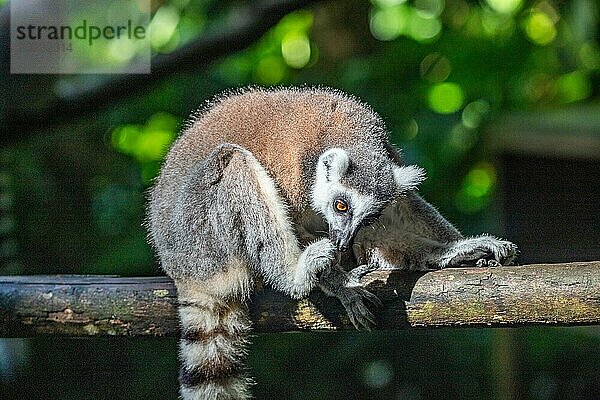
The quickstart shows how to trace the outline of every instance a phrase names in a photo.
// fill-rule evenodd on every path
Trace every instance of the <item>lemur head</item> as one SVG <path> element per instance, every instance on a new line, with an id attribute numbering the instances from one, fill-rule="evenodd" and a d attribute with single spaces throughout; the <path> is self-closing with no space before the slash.
<path id="1" fill-rule="evenodd" d="M 395 164 L 389 158 L 375 154 L 363 155 L 356 160 L 352 159 L 346 150 L 339 148 L 331 148 L 323 153 L 318 159 L 315 178 L 311 194 L 311 204 L 314 209 L 323 215 L 329 226 L 329 236 L 339 251 L 346 251 L 351 247 L 355 236 L 360 227 L 365 226 L 375 221 L 385 207 L 389 204 L 399 195 L 415 188 L 424 178 L 424 172 L 421 168 L 414 166 L 400 166 Z"/>

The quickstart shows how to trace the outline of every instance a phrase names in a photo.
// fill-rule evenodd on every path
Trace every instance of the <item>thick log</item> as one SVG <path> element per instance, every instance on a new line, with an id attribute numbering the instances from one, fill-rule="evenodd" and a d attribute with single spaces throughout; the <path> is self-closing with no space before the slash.
<path id="1" fill-rule="evenodd" d="M 563 264 L 544 264 L 508 267 L 450 269 L 418 274 L 399 271 L 379 271 L 364 277 L 363 281 L 383 302 L 383 307 L 376 311 L 379 329 L 399 329 L 421 327 L 474 326 L 517 326 L 537 324 L 560 325 L 587 325 L 600 324 L 600 261 Z M 25 337 L 43 335 L 87 336 L 92 335 L 175 336 L 179 335 L 176 308 L 176 290 L 171 280 L 165 277 L 124 278 L 108 276 L 10 276 L 0 277 L 0 337 Z M 256 333 L 308 330 L 336 330 L 353 329 L 343 309 L 336 300 L 315 292 L 306 300 L 294 301 L 279 293 L 265 288 L 251 299 L 250 307 Z"/>

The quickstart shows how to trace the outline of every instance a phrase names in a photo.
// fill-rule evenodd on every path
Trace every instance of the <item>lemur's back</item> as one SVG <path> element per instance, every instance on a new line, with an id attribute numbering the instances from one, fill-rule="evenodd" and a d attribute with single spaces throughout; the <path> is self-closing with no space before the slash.
<path id="1" fill-rule="evenodd" d="M 193 121 L 174 145 L 169 153 L 158 184 L 176 187 L 194 163 L 203 159 L 220 143 L 234 143 L 251 151 L 276 182 L 290 206 L 298 208 L 305 206 L 307 185 L 311 177 L 306 175 L 325 146 L 336 146 L 350 148 L 356 143 L 367 144 L 377 152 L 383 153 L 387 138 L 379 118 L 369 108 L 344 94 L 329 90 L 315 89 L 251 89 L 220 98 Z"/>
<path id="2" fill-rule="evenodd" d="M 173 279 L 177 287 L 181 332 L 181 395 L 184 400 L 250 399 L 249 382 L 244 366 L 250 322 L 246 301 L 258 282 L 263 282 L 294 298 L 303 298 L 316 286 L 339 299 L 356 327 L 371 328 L 375 320 L 364 301 L 378 303 L 378 299 L 356 283 L 363 274 L 377 267 L 423 268 L 457 266 L 493 266 L 511 262 L 517 250 L 513 244 L 487 235 L 466 239 L 432 207 L 413 192 L 424 175 L 418 167 L 403 165 L 399 155 L 390 145 L 382 123 L 371 109 L 338 91 L 309 89 L 253 89 L 224 96 L 198 115 L 172 147 L 151 194 L 147 220 L 151 240 L 161 261 L 161 266 Z M 305 224 L 303 218 L 312 211 L 320 224 Z M 361 229 L 379 216 L 382 223 L 372 229 Z M 354 256 L 361 265 L 348 274 L 343 268 L 352 267 Z M 301 239 L 298 230 L 307 231 L 310 240 Z"/>

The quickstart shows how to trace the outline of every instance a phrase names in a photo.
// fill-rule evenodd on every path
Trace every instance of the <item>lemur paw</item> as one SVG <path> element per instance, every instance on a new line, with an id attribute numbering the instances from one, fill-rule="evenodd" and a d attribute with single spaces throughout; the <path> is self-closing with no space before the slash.
<path id="1" fill-rule="evenodd" d="M 457 267 L 470 267 L 474 266 L 481 267 L 495 267 L 503 265 L 510 265 L 517 255 L 517 246 L 510 242 L 498 239 L 489 235 L 482 235 L 476 237 L 464 239 L 453 244 L 443 256 L 439 260 L 438 265 L 440 268 Z"/>
<path id="2" fill-rule="evenodd" d="M 350 270 L 347 275 L 348 279 L 346 285 L 348 287 L 357 287 L 362 286 L 360 281 L 362 277 L 369 273 L 378 269 L 378 266 L 374 264 L 364 264 Z"/>
<path id="3" fill-rule="evenodd" d="M 325 269 L 331 266 L 335 258 L 336 249 L 332 242 L 326 238 L 317 241 L 309 245 L 304 251 L 302 255 L 306 267 L 312 275 L 316 275 Z"/>
<path id="4" fill-rule="evenodd" d="M 377 308 L 381 307 L 382 304 L 379 298 L 361 286 L 354 286 L 352 287 L 346 287 L 338 292 L 336 295 L 344 307 L 348 315 L 350 320 L 357 330 L 363 330 L 370 331 L 376 324 L 375 317 L 365 304 L 365 300 Z"/>

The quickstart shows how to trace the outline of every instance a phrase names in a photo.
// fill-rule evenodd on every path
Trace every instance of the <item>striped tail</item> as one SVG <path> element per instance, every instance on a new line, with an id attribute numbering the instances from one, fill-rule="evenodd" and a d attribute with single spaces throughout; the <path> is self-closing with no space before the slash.
<path id="1" fill-rule="evenodd" d="M 182 328 L 182 337 L 180 343 L 181 370 L 180 375 L 180 392 L 183 400 L 239 400 L 251 398 L 249 387 L 253 381 L 246 375 L 244 364 L 247 352 L 248 336 L 251 326 L 246 306 L 240 301 L 225 301 L 209 296 L 198 296 L 198 301 L 186 301 L 180 303 L 179 312 Z"/>

